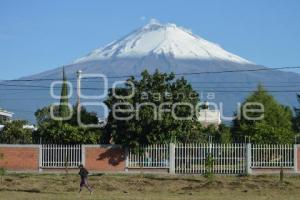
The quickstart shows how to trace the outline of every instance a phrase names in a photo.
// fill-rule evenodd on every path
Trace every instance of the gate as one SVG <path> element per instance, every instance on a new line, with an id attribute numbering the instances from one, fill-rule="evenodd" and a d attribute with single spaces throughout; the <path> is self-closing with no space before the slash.
<path id="1" fill-rule="evenodd" d="M 175 151 L 175 172 L 179 174 L 203 174 L 209 170 L 213 173 L 218 174 L 242 174 L 246 172 L 246 158 L 247 144 L 176 144 Z M 208 160 L 210 159 L 211 164 L 209 165 Z"/>
<path id="2" fill-rule="evenodd" d="M 82 149 L 81 145 L 66 145 L 48 144 L 44 144 L 46 145 L 42 145 L 41 154 L 41 168 L 77 168 L 82 162 Z"/>

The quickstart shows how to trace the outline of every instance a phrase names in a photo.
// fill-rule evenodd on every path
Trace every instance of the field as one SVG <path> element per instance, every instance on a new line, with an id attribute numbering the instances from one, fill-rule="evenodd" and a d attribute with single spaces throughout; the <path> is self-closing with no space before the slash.
<path id="1" fill-rule="evenodd" d="M 216 176 L 210 181 L 202 176 L 177 176 L 155 175 L 142 174 L 134 175 L 113 175 L 107 174 L 101 175 L 101 174 L 90 176 L 90 183 L 94 189 L 94 194 L 90 195 L 86 189 L 80 195 L 78 192 L 79 176 L 72 174 L 67 175 L 47 174 L 42 175 L 36 174 L 10 174 L 3 177 L 3 181 L 0 185 L 0 200 L 17 200 L 21 199 L 36 200 L 45 200 L 52 199 L 67 200 L 82 199 L 86 200 L 90 199 L 121 200 L 151 199 L 156 200 L 164 199 L 169 200 L 193 200 L 197 199 L 202 200 L 230 200 L 234 199 L 253 200 L 295 200 L 300 198 L 300 177 L 284 177 L 283 183 L 279 183 L 279 176 Z"/>

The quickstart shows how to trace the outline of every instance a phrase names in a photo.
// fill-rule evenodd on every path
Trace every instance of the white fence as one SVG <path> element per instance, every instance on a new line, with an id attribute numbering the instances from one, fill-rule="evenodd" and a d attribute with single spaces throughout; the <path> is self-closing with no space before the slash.
<path id="1" fill-rule="evenodd" d="M 82 149 L 81 145 L 62 145 L 48 144 L 46 145 L 42 145 L 41 154 L 41 167 L 44 168 L 67 168 L 65 167 L 72 168 L 77 168 L 82 162 Z"/>
<path id="2" fill-rule="evenodd" d="M 127 161 L 127 168 L 169 168 L 170 173 L 187 174 L 203 174 L 209 171 L 216 174 L 241 174 L 250 173 L 251 168 L 278 168 L 282 167 L 287 168 L 293 168 L 295 164 L 294 161 L 295 156 L 294 153 L 294 145 L 268 145 L 234 144 L 206 144 L 186 144 L 154 145 L 142 146 L 139 153 L 135 153 L 129 150 Z"/>
<path id="3" fill-rule="evenodd" d="M 251 155 L 252 153 L 251 160 L 252 168 L 276 168 L 281 167 L 286 168 L 290 168 L 294 166 L 294 146 L 292 145 L 268 145 L 265 144 L 261 145 L 252 145 L 251 150 L 252 150 Z"/>
<path id="4" fill-rule="evenodd" d="M 246 144 L 177 144 L 175 152 L 175 172 L 182 174 L 202 174 L 208 171 L 217 174 L 240 174 L 245 173 L 246 167 Z"/>
<path id="5" fill-rule="evenodd" d="M 128 154 L 127 163 L 127 167 L 130 168 L 141 168 L 145 167 L 150 168 L 169 168 L 169 144 L 161 144 L 157 145 L 154 145 L 142 146 L 138 149 L 134 151 L 133 150 L 129 150 Z"/>
<path id="6" fill-rule="evenodd" d="M 215 144 L 210 143 L 206 144 L 157 144 L 145 146 L 141 146 L 139 150 L 134 151 L 129 148 L 126 160 L 126 168 L 164 168 L 169 169 L 170 173 L 187 174 L 202 174 L 209 171 L 216 174 L 241 174 L 249 172 L 253 169 L 258 168 L 294 168 L 295 164 L 295 149 L 294 145 L 274 145 L 242 144 Z M 83 162 L 84 156 L 82 145 L 42 145 L 40 151 L 40 168 L 74 168 Z"/>

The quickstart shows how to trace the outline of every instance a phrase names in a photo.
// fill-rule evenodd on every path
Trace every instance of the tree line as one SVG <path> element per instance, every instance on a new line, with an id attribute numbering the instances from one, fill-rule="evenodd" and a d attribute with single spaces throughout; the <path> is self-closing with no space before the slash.
<path id="1" fill-rule="evenodd" d="M 10 122 L 6 122 L 4 128 L 0 134 L 0 143 L 49 143 L 72 144 L 83 144 L 114 143 L 134 147 L 144 144 L 179 142 L 208 142 L 211 138 L 215 142 L 227 143 L 236 142 L 244 142 L 244 138 L 250 138 L 252 143 L 270 143 L 274 144 L 287 143 L 293 143 L 295 137 L 300 130 L 300 108 L 294 108 L 295 117 L 290 107 L 282 105 L 261 85 L 245 99 L 241 107 L 233 114 L 243 113 L 244 105 L 250 102 L 256 102 L 264 105 L 264 112 L 255 111 L 256 105 L 249 106 L 253 109 L 251 116 L 259 120 L 249 120 L 242 115 L 238 118 L 235 118 L 230 125 L 221 124 L 217 126 L 213 125 L 206 127 L 202 126 L 197 119 L 197 112 L 191 112 L 191 107 L 187 106 L 180 106 L 172 107 L 172 105 L 179 103 L 185 103 L 196 107 L 201 100 L 198 93 L 195 91 L 190 83 L 182 77 L 178 78 L 172 73 L 162 73 L 157 70 L 152 75 L 146 71 L 142 72 L 140 80 L 130 76 L 124 86 L 108 90 L 108 97 L 104 102 L 110 111 L 107 117 L 107 126 L 90 128 L 79 126 L 77 120 L 78 112 L 76 104 L 73 108 L 74 111 L 68 120 L 60 121 L 52 119 L 50 112 L 50 106 L 39 109 L 35 112 L 37 130 L 33 131 L 22 128 L 26 121 L 17 120 Z M 61 90 L 61 97 L 60 104 L 53 111 L 56 116 L 65 117 L 70 115 L 68 106 L 65 104 L 69 103 L 68 94 L 67 78 L 63 69 L 63 82 Z M 99 121 L 96 113 L 87 111 L 84 107 L 80 111 L 81 117 L 81 121 L 86 124 L 97 124 Z M 155 112 L 154 107 L 158 107 L 164 110 L 172 110 L 177 117 L 189 117 L 189 120 L 181 120 L 175 119 L 171 112 Z M 116 119 L 114 111 L 118 110 L 118 116 L 125 120 Z M 118 98 L 117 96 L 132 96 L 129 98 Z M 136 89 L 132 94 L 132 85 Z M 300 103 L 300 94 L 296 97 Z M 159 98 L 153 95 L 154 94 L 159 94 Z M 206 109 L 202 107 L 199 109 Z"/>

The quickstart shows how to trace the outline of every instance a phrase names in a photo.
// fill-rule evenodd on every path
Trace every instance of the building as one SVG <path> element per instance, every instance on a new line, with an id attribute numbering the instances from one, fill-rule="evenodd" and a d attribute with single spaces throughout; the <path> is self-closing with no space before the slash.
<path id="1" fill-rule="evenodd" d="M 12 112 L 9 112 L 1 108 L 0 109 L 0 131 L 2 131 L 4 127 L 3 123 L 2 125 L 1 123 L 9 121 L 11 121 L 13 114 Z"/>
<path id="2" fill-rule="evenodd" d="M 13 115 L 14 113 L 7 111 L 1 108 L 0 109 L 0 130 L 1 132 L 4 128 L 4 127 L 3 123 L 6 122 L 11 122 L 12 120 Z M 23 129 L 28 129 L 34 131 L 36 130 L 36 127 L 33 125 L 25 124 L 27 125 L 23 125 Z"/>
<path id="3" fill-rule="evenodd" d="M 206 104 L 200 111 L 198 117 L 198 121 L 205 127 L 210 126 L 208 125 L 213 125 L 217 127 L 221 124 L 221 115 L 219 110 L 212 110 L 210 109 L 208 104 Z"/>
<path id="4" fill-rule="evenodd" d="M 13 120 L 12 119 L 12 117 L 14 113 L 7 111 L 1 108 L 0 109 L 0 122 L 5 122 Z"/>

